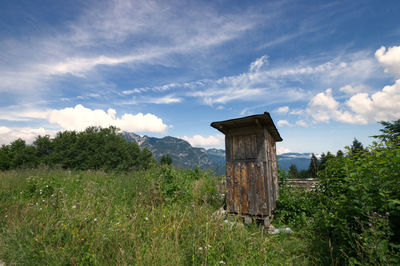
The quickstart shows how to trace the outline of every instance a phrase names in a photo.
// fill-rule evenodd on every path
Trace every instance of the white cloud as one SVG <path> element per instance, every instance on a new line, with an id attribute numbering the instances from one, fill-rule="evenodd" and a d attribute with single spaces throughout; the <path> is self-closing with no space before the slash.
<path id="1" fill-rule="evenodd" d="M 375 93 L 370 96 L 366 93 L 360 93 L 353 96 L 346 102 L 346 105 L 354 112 L 356 116 L 361 118 L 367 122 L 375 121 L 400 119 L 400 79 L 390 86 L 385 86 L 382 90 Z"/>
<path id="2" fill-rule="evenodd" d="M 289 153 L 292 151 L 288 149 L 289 148 L 283 147 L 278 144 L 277 147 L 277 154 L 279 155 L 285 153 Z"/>
<path id="3" fill-rule="evenodd" d="M 249 115 L 250 111 L 249 113 L 250 108 L 246 107 L 247 108 L 242 109 L 240 113 L 241 116 L 248 115 Z"/>
<path id="4" fill-rule="evenodd" d="M 279 120 L 277 123 L 278 127 L 288 126 L 292 126 L 293 125 L 286 120 Z"/>
<path id="5" fill-rule="evenodd" d="M 361 83 L 370 78 L 374 73 L 378 73 L 376 60 L 372 59 L 369 53 L 363 52 L 341 55 L 327 61 L 317 64 L 311 60 L 298 63 L 290 66 L 274 67 L 267 69 L 262 68 L 265 64 L 266 58 L 261 57 L 249 65 L 249 71 L 237 75 L 227 76 L 214 80 L 204 80 L 187 83 L 181 85 L 175 84 L 177 88 L 182 87 L 191 89 L 185 96 L 199 98 L 204 103 L 210 105 L 217 103 L 225 104 L 233 100 L 248 101 L 261 101 L 265 98 L 270 104 L 275 103 L 304 100 L 311 96 L 311 90 L 305 90 L 301 88 L 293 88 L 293 83 L 299 83 L 303 84 L 309 81 L 320 86 L 326 84 L 333 86 L 342 86 L 344 82 L 351 84 L 355 79 Z M 367 91 L 368 87 L 364 86 L 356 86 L 352 87 L 346 87 L 342 89 L 347 92 L 351 91 L 355 93 L 363 91 Z"/>
<path id="6" fill-rule="evenodd" d="M 182 98 L 177 97 L 171 94 L 172 95 L 167 95 L 159 97 L 148 97 L 144 96 L 134 97 L 132 99 L 119 102 L 119 104 L 126 105 L 130 105 L 147 104 L 145 103 L 152 104 L 169 104 L 180 103 L 182 100 Z"/>
<path id="7" fill-rule="evenodd" d="M 296 110 L 292 110 L 288 113 L 291 115 L 297 115 L 299 116 L 304 114 L 305 112 L 305 110 L 299 109 L 294 109 Z"/>
<path id="8" fill-rule="evenodd" d="M 319 93 L 312 98 L 305 112 L 312 117 L 314 123 L 322 122 L 326 122 L 333 120 L 346 123 L 357 124 L 365 124 L 378 121 L 386 120 L 395 120 L 400 118 L 400 78 L 393 85 L 385 86 L 382 90 L 372 94 L 364 93 L 358 93 L 352 96 L 346 101 L 343 103 L 339 103 L 332 95 L 332 90 L 328 89 L 324 92 Z"/>
<path id="9" fill-rule="evenodd" d="M 145 114 L 139 113 L 135 115 L 131 114 L 123 114 L 122 117 L 117 117 L 115 109 L 108 109 L 107 114 L 105 111 L 98 109 L 93 110 L 77 104 L 74 108 L 67 108 L 59 110 L 52 110 L 49 115 L 49 122 L 57 124 L 64 130 L 75 130 L 79 131 L 83 130 L 89 126 L 98 126 L 107 127 L 113 125 L 125 131 L 140 132 L 165 132 L 168 127 L 167 125 L 163 123 L 162 119 L 152 114 Z"/>
<path id="10" fill-rule="evenodd" d="M 265 56 L 260 57 L 250 64 L 250 69 L 249 67 L 250 72 L 257 72 L 264 66 L 268 64 L 268 56 L 264 55 Z"/>
<path id="11" fill-rule="evenodd" d="M 300 120 L 296 122 L 296 125 L 303 127 L 307 127 L 308 126 L 306 122 L 304 120 Z"/>
<path id="12" fill-rule="evenodd" d="M 313 97 L 309 103 L 307 108 L 306 111 L 316 122 L 328 122 L 331 118 L 335 116 L 335 112 L 336 113 L 339 106 L 339 103 L 333 98 L 332 93 L 332 89 L 329 88 L 324 92 L 319 93 Z"/>
<path id="13" fill-rule="evenodd" d="M 367 86 L 363 85 L 354 86 L 350 85 L 346 85 L 342 87 L 339 90 L 347 94 L 354 94 L 358 93 L 367 92 L 371 90 L 371 88 Z"/>
<path id="14" fill-rule="evenodd" d="M 219 104 L 225 104 L 231 101 L 238 100 L 255 100 L 264 95 L 264 90 L 260 88 L 250 88 L 246 87 L 242 88 L 237 87 L 225 88 L 223 89 L 219 87 L 218 88 L 208 89 L 191 92 L 190 91 L 187 95 L 191 97 L 198 97 L 202 99 L 204 103 L 208 105 Z"/>
<path id="15" fill-rule="evenodd" d="M 47 119 L 48 115 L 48 111 L 37 110 L 33 109 L 29 110 L 25 110 L 17 108 L 14 106 L 15 107 L 0 108 L 0 119 L 4 120 L 13 121 L 28 121 L 34 119 Z"/>
<path id="16" fill-rule="evenodd" d="M 162 92 L 170 90 L 177 87 L 184 87 L 185 85 L 186 84 L 182 85 L 178 83 L 171 83 L 163 85 L 152 87 L 135 88 L 130 90 L 125 90 L 121 92 L 125 95 L 135 94 L 139 94 L 143 92 L 150 91 Z"/>
<path id="17" fill-rule="evenodd" d="M 26 39 L 10 39 L 0 43 L 0 56 L 11 60 L 5 60 L 6 64 L 2 64 L 0 72 L 0 91 L 10 91 L 21 96 L 23 102 L 28 93 L 42 96 L 51 89 L 58 88 L 52 83 L 60 80 L 60 76 L 71 75 L 85 78 L 85 82 L 93 84 L 104 77 L 92 70 L 104 70 L 98 66 L 116 67 L 122 64 L 126 67 L 135 68 L 138 64 L 176 66 L 175 57 L 190 54 L 191 62 L 195 62 L 194 57 L 200 57 L 210 49 L 241 36 L 248 30 L 252 29 L 261 21 L 267 20 L 270 16 L 254 14 L 250 12 L 226 12 L 222 14 L 211 4 L 188 3 L 188 9 L 182 9 L 180 4 L 171 2 L 133 1 L 116 1 L 97 1 L 90 5 L 80 8 L 78 16 L 64 24 L 65 26 L 54 34 L 47 31 L 40 31 Z"/>
<path id="18" fill-rule="evenodd" d="M 6 145 L 19 138 L 25 140 L 27 144 L 31 144 L 35 139 L 38 135 L 49 135 L 53 137 L 57 134 L 55 130 L 48 130 L 41 127 L 42 128 L 37 128 L 23 127 L 19 128 L 13 127 L 8 127 L 0 126 L 0 144 L 6 144 Z"/>
<path id="19" fill-rule="evenodd" d="M 394 46 L 387 49 L 385 49 L 387 48 L 383 46 L 375 52 L 375 56 L 380 63 L 384 66 L 386 72 L 394 74 L 396 77 L 400 77 L 400 46 Z"/>
<path id="20" fill-rule="evenodd" d="M 319 93 L 312 98 L 308 104 L 306 111 L 306 113 L 312 117 L 314 123 L 324 122 L 328 122 L 331 120 L 354 124 L 364 124 L 368 122 L 361 116 L 350 112 L 346 110 L 346 106 L 338 102 L 332 95 L 332 89 L 329 88 L 324 92 Z"/>
<path id="21" fill-rule="evenodd" d="M 157 104 L 167 104 L 178 103 L 182 101 L 182 99 L 174 96 L 172 95 L 165 95 L 167 96 L 159 97 L 146 98 L 143 100 L 141 100 L 141 102 Z"/>
<path id="22" fill-rule="evenodd" d="M 132 62 L 139 62 L 147 64 L 170 64 L 165 58 L 173 54 L 198 53 L 203 49 L 209 48 L 239 37 L 242 33 L 256 25 L 256 16 L 252 16 L 253 20 L 249 19 L 247 14 L 216 15 L 216 10 L 206 5 L 199 5 L 193 8 L 197 12 L 183 12 L 179 4 L 165 2 L 137 1 L 110 1 L 106 3 L 99 3 L 88 8 L 78 20 L 69 24 L 72 34 L 68 36 L 68 42 L 78 51 L 83 47 L 118 47 L 125 46 L 130 47 L 118 55 L 110 55 L 99 54 L 93 57 L 82 56 L 74 58 L 65 58 L 59 63 L 48 66 L 48 71 L 52 74 L 66 74 L 81 75 L 99 65 L 115 65 Z M 142 42 L 131 42 L 138 37 Z"/>
<path id="23" fill-rule="evenodd" d="M 211 148 L 209 147 L 223 148 L 225 143 L 224 141 L 225 137 L 221 134 L 219 134 L 212 136 L 204 137 L 200 135 L 195 135 L 191 137 L 189 137 L 185 136 L 181 138 L 189 142 L 192 146 L 196 147 L 200 147 Z"/>
<path id="24" fill-rule="evenodd" d="M 86 72 L 99 65 L 107 65 L 111 66 L 129 62 L 136 60 L 144 60 L 143 56 L 128 56 L 116 58 L 105 56 L 100 56 L 92 58 L 84 58 L 80 57 L 76 58 L 67 58 L 64 62 L 46 65 L 42 65 L 42 70 L 50 75 L 57 75 L 70 74 L 78 76 L 82 76 L 83 73 Z"/>
<path id="25" fill-rule="evenodd" d="M 288 113 L 290 108 L 287 106 L 282 106 L 284 107 L 280 107 L 275 111 L 278 113 L 282 114 L 286 114 Z"/>
<path id="26" fill-rule="evenodd" d="M 285 78 L 291 80 L 302 80 L 308 77 L 312 77 L 313 79 L 325 84 L 330 84 L 338 82 L 338 77 L 340 77 L 340 82 L 352 81 L 357 80 L 363 81 L 371 77 L 371 75 L 377 72 L 377 65 L 375 60 L 370 56 L 369 52 L 362 51 L 362 52 L 343 54 L 345 55 L 339 55 L 327 61 L 322 59 L 320 63 L 315 63 L 316 58 L 313 60 L 306 60 L 294 65 L 274 68 L 265 72 L 265 74 L 274 79 Z"/>

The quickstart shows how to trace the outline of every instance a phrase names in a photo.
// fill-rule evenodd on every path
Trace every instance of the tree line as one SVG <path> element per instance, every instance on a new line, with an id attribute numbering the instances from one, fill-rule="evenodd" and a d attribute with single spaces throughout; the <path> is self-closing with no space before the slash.
<path id="1" fill-rule="evenodd" d="M 141 149 L 136 143 L 126 141 L 118 131 L 116 127 L 111 126 L 107 128 L 95 127 L 89 127 L 85 130 L 81 132 L 69 131 L 58 132 L 53 139 L 48 135 L 36 137 L 32 144 L 27 144 L 23 139 L 18 139 L 12 142 L 8 145 L 2 145 L 0 149 L 0 170 L 5 170 L 27 168 L 35 168 L 40 166 L 55 167 L 61 167 L 65 169 L 84 170 L 123 170 L 121 171 L 149 168 L 155 161 L 152 153 L 147 148 Z"/>
<path id="2" fill-rule="evenodd" d="M 332 152 L 322 153 L 319 160 L 313 152 L 312 154 L 308 169 L 298 170 L 296 164 L 291 164 L 288 170 L 288 177 L 294 179 L 298 179 L 317 178 L 318 172 L 323 170 L 326 168 L 326 164 L 328 160 L 336 157 L 341 158 L 345 156 L 342 150 L 338 150 L 335 156 Z M 349 152 L 350 151 L 348 156 L 351 156 L 355 154 L 366 150 L 361 142 L 360 143 L 355 137 L 352 144 L 349 148 Z"/>

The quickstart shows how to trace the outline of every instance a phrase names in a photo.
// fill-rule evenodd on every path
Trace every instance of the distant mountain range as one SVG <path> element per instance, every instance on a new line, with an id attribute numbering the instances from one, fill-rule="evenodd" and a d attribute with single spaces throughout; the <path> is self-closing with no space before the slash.
<path id="1" fill-rule="evenodd" d="M 178 138 L 167 136 L 168 137 L 159 138 L 144 136 L 143 137 L 130 132 L 123 132 L 123 136 L 126 140 L 135 142 L 142 148 L 148 148 L 153 154 L 158 161 L 164 155 L 170 155 L 175 166 L 187 169 L 192 169 L 197 165 L 202 169 L 210 169 L 219 174 L 225 174 L 225 151 L 222 149 L 208 149 L 192 147 L 187 141 Z M 291 164 L 295 164 L 299 170 L 306 169 L 309 167 L 311 153 L 286 153 L 284 154 L 278 155 L 278 164 L 280 169 L 287 170 Z"/>
<path id="2" fill-rule="evenodd" d="M 211 169 L 218 173 L 224 173 L 225 157 L 225 150 L 211 149 L 207 150 L 203 148 L 192 147 L 187 141 L 181 139 L 168 136 L 167 137 L 159 138 L 144 136 L 142 137 L 134 133 L 124 132 L 123 135 L 128 141 L 136 142 L 140 147 L 149 149 L 157 160 L 160 160 L 163 155 L 169 155 L 172 159 L 173 163 L 175 166 L 187 169 L 193 169 L 197 165 L 202 169 Z"/>
<path id="3" fill-rule="evenodd" d="M 288 170 L 291 164 L 297 165 L 296 166 L 299 171 L 302 170 L 308 169 L 310 164 L 312 153 L 285 153 L 277 156 L 278 158 L 278 162 L 279 168 L 284 170 Z"/>

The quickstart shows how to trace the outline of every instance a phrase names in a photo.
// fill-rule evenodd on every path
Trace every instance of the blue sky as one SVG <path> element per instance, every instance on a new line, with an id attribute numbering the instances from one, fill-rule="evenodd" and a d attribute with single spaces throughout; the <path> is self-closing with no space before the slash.
<path id="1" fill-rule="evenodd" d="M 213 122 L 269 111 L 284 141 L 278 145 L 278 152 L 334 152 L 350 144 L 355 136 L 366 145 L 373 141 L 369 136 L 376 134 L 381 126 L 376 121 L 400 119 L 400 1 L 59 1 L 0 1 L 0 144 L 6 144 L 20 136 L 30 142 L 38 135 L 53 134 L 60 130 L 82 130 L 90 125 L 108 126 L 115 125 L 123 130 L 158 137 L 169 135 L 186 139 L 196 147 L 224 147 L 223 136 L 209 125 Z"/>

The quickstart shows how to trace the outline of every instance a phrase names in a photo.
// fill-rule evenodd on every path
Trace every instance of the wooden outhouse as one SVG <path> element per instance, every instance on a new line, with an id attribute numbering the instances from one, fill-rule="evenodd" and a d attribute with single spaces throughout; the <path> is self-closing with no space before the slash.
<path id="1" fill-rule="evenodd" d="M 282 139 L 268 112 L 263 113 L 265 114 L 254 115 L 246 117 L 211 123 L 211 126 L 225 134 L 226 162 L 226 202 L 227 212 L 242 215 L 246 220 L 261 219 L 268 227 L 272 212 L 276 206 L 276 201 L 279 195 L 278 188 L 278 175 L 276 159 L 276 142 Z"/>

